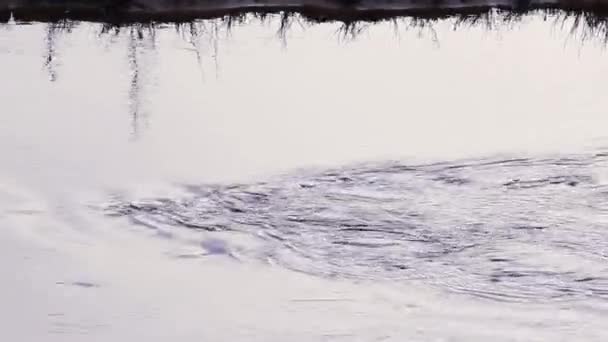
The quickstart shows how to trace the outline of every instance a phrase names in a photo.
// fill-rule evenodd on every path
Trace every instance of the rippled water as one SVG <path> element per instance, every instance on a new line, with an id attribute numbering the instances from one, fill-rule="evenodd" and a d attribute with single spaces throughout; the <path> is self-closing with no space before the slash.
<path id="1" fill-rule="evenodd" d="M 233 251 L 240 258 L 259 258 L 320 276 L 365 279 L 417 280 L 451 290 L 501 301 L 535 301 L 589 299 L 608 299 L 608 241 L 606 231 L 608 186 L 606 174 L 600 174 L 608 165 L 608 154 L 577 155 L 554 158 L 489 159 L 425 165 L 396 163 L 376 164 L 292 175 L 262 183 L 216 186 L 186 186 L 191 195 L 180 198 L 159 198 L 116 203 L 107 208 L 110 214 L 130 217 L 133 222 L 170 234 L 173 229 L 193 229 L 207 232 L 234 231 L 250 234 L 263 242 L 256 248 Z M 209 234 L 210 243 L 202 242 L 202 249 L 216 250 L 222 243 Z"/>

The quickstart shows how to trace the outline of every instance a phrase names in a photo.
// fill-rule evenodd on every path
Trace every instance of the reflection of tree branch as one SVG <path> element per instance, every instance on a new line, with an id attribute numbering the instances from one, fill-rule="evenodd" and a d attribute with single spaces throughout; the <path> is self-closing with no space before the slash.
<path id="1" fill-rule="evenodd" d="M 219 29 L 216 21 L 213 24 L 213 32 L 210 38 L 212 40 L 213 48 L 213 56 L 216 75 L 216 78 L 220 77 L 219 76 L 219 65 L 218 61 L 219 55 Z"/>
<path id="2" fill-rule="evenodd" d="M 140 133 L 141 125 L 145 123 L 146 116 L 142 109 L 142 73 L 142 64 L 140 60 L 141 48 L 145 51 L 150 51 L 154 52 L 156 48 L 156 27 L 152 24 L 133 24 L 128 27 L 127 44 L 127 53 L 128 65 L 130 72 L 130 78 L 128 95 L 129 103 L 129 111 L 131 119 L 132 133 L 132 138 L 137 139 Z M 112 30 L 108 31 L 118 34 L 120 30 Z"/>
<path id="3" fill-rule="evenodd" d="M 291 13 L 287 12 L 285 12 L 280 15 L 279 23 L 279 27 L 277 33 L 278 38 L 280 39 L 283 46 L 283 47 L 287 47 L 287 34 L 290 29 L 292 26 L 293 20 L 292 20 L 295 16 L 291 15 Z"/>
<path id="4" fill-rule="evenodd" d="M 222 20 L 211 20 L 210 22 L 200 21 L 196 21 L 180 24 L 176 24 L 176 30 L 182 39 L 192 47 L 185 50 L 194 52 L 199 69 L 201 74 L 201 78 L 204 79 L 203 58 L 201 42 L 203 36 L 208 37 L 208 44 L 207 49 L 211 51 L 211 57 L 214 63 L 217 78 L 219 74 L 219 65 L 218 61 L 219 51 L 219 42 L 221 30 L 221 27 L 218 22 L 227 24 L 227 32 L 229 32 L 233 24 Z"/>
<path id="5" fill-rule="evenodd" d="M 140 81 L 138 57 L 137 40 L 138 36 L 135 28 L 131 27 L 128 38 L 128 62 L 131 75 L 128 94 L 129 98 L 130 113 L 131 117 L 132 134 L 134 139 L 138 138 L 140 109 L 140 100 L 139 96 L 140 88 Z"/>
<path id="6" fill-rule="evenodd" d="M 45 42 L 44 66 L 47 70 L 51 82 L 57 81 L 57 73 L 56 69 L 58 65 L 57 60 L 57 51 L 56 47 L 58 35 L 61 33 L 70 33 L 76 24 L 73 22 L 65 20 L 49 23 L 46 25 Z"/>
<path id="7" fill-rule="evenodd" d="M 44 66 L 47 71 L 49 76 L 49 80 L 52 82 L 56 81 L 57 77 L 55 61 L 56 61 L 56 50 L 55 46 L 56 34 L 56 29 L 55 24 L 51 23 L 47 24 L 45 38 L 45 46 L 46 52 L 44 56 Z"/>
<path id="8" fill-rule="evenodd" d="M 199 46 L 199 38 L 200 32 L 196 22 L 190 22 L 189 25 L 189 31 L 190 35 L 188 41 L 192 47 L 192 48 L 195 53 L 199 70 L 201 75 L 201 79 L 204 79 L 204 75 L 202 63 L 202 58 Z"/>

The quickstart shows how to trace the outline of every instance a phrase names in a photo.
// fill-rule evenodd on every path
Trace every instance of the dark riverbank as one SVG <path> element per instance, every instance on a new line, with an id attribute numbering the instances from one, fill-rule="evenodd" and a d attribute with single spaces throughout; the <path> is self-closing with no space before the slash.
<path id="1" fill-rule="evenodd" d="M 481 0 L 436 0 L 432 1 L 410 0 L 211 0 L 207 1 L 185 0 L 56 0 L 0 0 L 0 21 L 6 22 L 13 16 L 16 20 L 50 22 L 60 20 L 82 20 L 98 22 L 116 22 L 121 23 L 154 21 L 183 22 L 198 19 L 206 19 L 254 13 L 264 14 L 277 13 L 298 13 L 308 19 L 316 21 L 372 21 L 404 16 L 424 18 L 439 18 L 457 15 L 472 15 L 484 13 L 494 9 L 518 14 L 539 10 L 557 10 L 587 12 L 597 16 L 604 16 L 608 11 L 608 0 L 497 0 L 493 1 Z"/>

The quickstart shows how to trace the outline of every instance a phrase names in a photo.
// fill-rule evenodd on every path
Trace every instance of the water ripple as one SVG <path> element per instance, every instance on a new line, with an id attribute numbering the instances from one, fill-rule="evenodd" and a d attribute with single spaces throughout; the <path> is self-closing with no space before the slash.
<path id="1" fill-rule="evenodd" d="M 244 258 L 263 258 L 279 265 L 318 276 L 397 281 L 420 281 L 456 292 L 499 301 L 579 300 L 593 298 L 608 300 L 608 238 L 606 234 L 606 187 L 597 176 L 604 153 L 554 158 L 490 159 L 420 165 L 391 162 L 348 167 L 320 172 L 301 172 L 254 184 L 220 185 L 192 185 L 185 187 L 190 195 L 179 198 L 146 199 L 113 203 L 106 208 L 108 215 L 129 217 L 133 222 L 152 228 L 190 229 L 212 234 L 228 230 L 251 235 L 265 242 L 241 253 Z"/>

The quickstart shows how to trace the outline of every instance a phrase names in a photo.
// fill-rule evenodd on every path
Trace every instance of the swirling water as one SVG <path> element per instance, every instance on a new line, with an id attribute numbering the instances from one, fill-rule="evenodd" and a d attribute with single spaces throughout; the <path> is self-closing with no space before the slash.
<path id="1" fill-rule="evenodd" d="M 602 171 L 608 164 L 608 154 L 598 153 L 547 158 L 487 159 L 419 165 L 396 162 L 348 167 L 319 172 L 298 173 L 262 183 L 232 185 L 186 186 L 189 195 L 182 198 L 160 198 L 114 203 L 107 208 L 109 214 L 128 217 L 134 222 L 167 232 L 176 229 L 191 229 L 209 232 L 206 239 L 213 239 L 213 232 L 232 231 L 249 234 L 262 241 L 256 248 L 236 250 L 240 258 L 258 258 L 293 269 L 324 277 L 343 277 L 361 279 L 415 280 L 454 291 L 501 301 L 541 301 L 587 299 L 608 300 L 608 241 L 606 231 L 608 185 Z M 202 252 L 221 242 L 202 244 Z"/>

